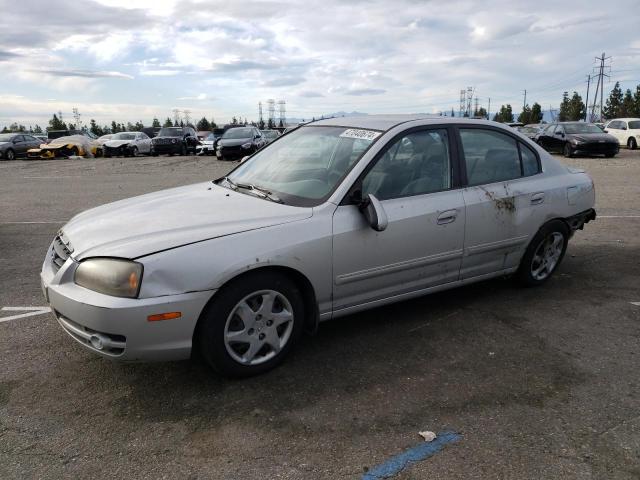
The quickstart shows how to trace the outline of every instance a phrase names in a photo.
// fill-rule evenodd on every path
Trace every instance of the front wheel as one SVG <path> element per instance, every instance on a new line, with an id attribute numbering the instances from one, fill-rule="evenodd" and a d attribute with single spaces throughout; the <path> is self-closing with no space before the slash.
<path id="1" fill-rule="evenodd" d="M 131 151 L 131 156 L 133 157 L 137 157 L 138 155 L 138 148 L 135 146 L 134 146 Z"/>
<path id="2" fill-rule="evenodd" d="M 15 154 L 14 150 L 10 149 L 8 149 L 5 156 L 7 160 L 15 160 L 16 157 Z"/>
<path id="3" fill-rule="evenodd" d="M 182 156 L 186 156 L 188 152 L 186 147 L 183 143 L 180 150 L 180 155 Z"/>
<path id="4" fill-rule="evenodd" d="M 204 310 L 197 331 L 198 346 L 205 360 L 213 369 L 226 376 L 233 377 L 247 377 L 265 372 L 280 364 L 302 335 L 304 320 L 304 306 L 301 293 L 297 286 L 287 277 L 275 272 L 256 272 L 242 277 L 232 282 L 217 293 Z"/>
<path id="5" fill-rule="evenodd" d="M 560 220 L 553 220 L 542 227 L 534 237 L 528 247 L 522 259 L 517 275 L 520 281 L 527 286 L 537 286 L 542 284 L 549 279 L 563 259 L 568 244 L 569 234 L 569 230 L 566 224 Z"/>
<path id="6" fill-rule="evenodd" d="M 632 137 L 632 138 L 629 139 L 627 145 L 629 149 L 633 150 L 637 149 L 637 144 L 636 139 Z"/>
<path id="7" fill-rule="evenodd" d="M 569 143 L 568 142 L 564 144 L 563 153 L 565 157 L 570 158 L 573 156 L 573 151 Z"/>

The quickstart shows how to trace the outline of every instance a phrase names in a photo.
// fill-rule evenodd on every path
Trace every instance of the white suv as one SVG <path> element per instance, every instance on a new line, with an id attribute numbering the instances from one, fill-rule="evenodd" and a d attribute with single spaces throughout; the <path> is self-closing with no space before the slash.
<path id="1" fill-rule="evenodd" d="M 611 120 L 605 125 L 605 132 L 610 134 L 617 138 L 621 146 L 626 146 L 630 149 L 635 150 L 640 143 L 640 118 L 623 118 Z"/>

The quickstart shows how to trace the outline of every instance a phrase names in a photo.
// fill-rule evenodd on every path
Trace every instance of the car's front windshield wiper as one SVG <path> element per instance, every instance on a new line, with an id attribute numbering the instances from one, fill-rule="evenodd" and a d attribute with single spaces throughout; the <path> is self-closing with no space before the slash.
<path id="1" fill-rule="evenodd" d="M 228 177 L 224 177 L 223 180 L 227 182 L 233 190 L 244 189 L 253 192 L 258 196 L 265 199 L 278 203 L 284 203 L 281 199 L 268 190 L 258 187 L 252 184 L 238 183 L 234 182 Z"/>

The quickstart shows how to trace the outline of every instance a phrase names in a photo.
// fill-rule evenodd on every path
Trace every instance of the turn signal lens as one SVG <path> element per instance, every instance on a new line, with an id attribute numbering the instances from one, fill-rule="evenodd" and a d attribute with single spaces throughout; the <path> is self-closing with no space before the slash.
<path id="1" fill-rule="evenodd" d="M 176 319 L 181 317 L 181 312 L 170 312 L 166 313 L 158 314 L 148 316 L 147 320 L 151 322 L 154 321 L 158 321 Z"/>

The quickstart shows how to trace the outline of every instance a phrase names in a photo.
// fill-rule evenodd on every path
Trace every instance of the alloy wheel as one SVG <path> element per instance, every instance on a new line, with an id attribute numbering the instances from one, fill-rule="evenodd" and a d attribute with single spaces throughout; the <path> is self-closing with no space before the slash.
<path id="1" fill-rule="evenodd" d="M 293 309 L 288 299 L 282 294 L 273 290 L 261 290 L 248 295 L 238 302 L 227 318 L 224 330 L 224 344 L 229 355 L 237 362 L 244 365 L 257 365 L 265 362 L 276 356 L 285 346 L 290 339 L 294 324 Z"/>
<path id="2" fill-rule="evenodd" d="M 545 280 L 554 270 L 562 254 L 564 243 L 564 238 L 562 234 L 558 232 L 552 232 L 537 247 L 531 263 L 531 275 L 536 280 Z"/>

